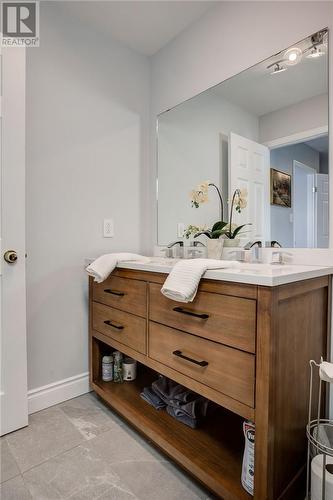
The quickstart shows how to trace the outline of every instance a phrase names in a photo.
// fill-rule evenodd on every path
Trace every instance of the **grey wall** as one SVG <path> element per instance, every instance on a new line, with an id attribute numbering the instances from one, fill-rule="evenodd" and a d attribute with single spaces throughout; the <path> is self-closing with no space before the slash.
<path id="1" fill-rule="evenodd" d="M 140 186 L 143 181 L 149 117 L 150 79 L 149 60 L 108 39 L 86 29 L 67 13 L 65 2 L 43 2 L 41 6 L 41 47 L 27 50 L 27 280 L 28 376 L 29 389 L 38 387 L 86 372 L 88 368 L 87 278 L 83 270 L 84 258 L 115 250 L 138 251 L 141 245 L 142 205 Z M 102 221 L 113 216 L 115 227 L 115 238 L 106 240 L 102 236 Z"/>
<path id="2" fill-rule="evenodd" d="M 260 142 L 264 143 L 284 137 L 318 128 L 328 128 L 328 95 L 324 94 L 303 101 L 301 102 L 261 116 L 259 122 L 259 132 Z"/>
<path id="3" fill-rule="evenodd" d="M 291 174 L 292 174 L 293 162 L 295 160 L 305 164 L 319 172 L 320 168 L 320 162 L 319 153 L 310 147 L 304 144 L 297 144 L 291 146 L 283 147 L 271 150 L 270 155 L 270 163 L 272 168 Z M 293 247 L 293 223 L 289 216 L 293 213 L 293 208 L 282 207 L 273 205 L 275 206 L 271 206 L 271 237 L 279 242 L 283 246 L 288 248 Z"/>
<path id="4" fill-rule="evenodd" d="M 327 174 L 329 173 L 329 162 L 328 153 L 320 153 L 320 173 Z"/>
<path id="5" fill-rule="evenodd" d="M 152 115 L 150 134 L 149 167 L 146 149 L 148 138 L 145 134 L 148 126 L 150 70 L 148 60 L 119 45 L 110 38 L 103 38 L 85 29 L 67 16 L 65 2 L 43 2 L 41 6 L 41 46 L 27 51 L 27 258 L 29 388 L 34 388 L 87 371 L 87 299 L 86 278 L 83 272 L 83 258 L 111 250 L 136 250 L 141 246 L 149 253 L 156 240 L 155 162 L 155 119 L 157 114 L 241 71 L 327 25 L 332 28 L 333 10 L 332 2 L 221 2 L 152 58 Z M 112 241 L 101 238 L 102 218 L 114 216 L 116 236 Z"/>
<path id="6" fill-rule="evenodd" d="M 200 226 L 211 226 L 218 218 L 220 204 L 215 190 L 211 189 L 209 193 L 209 202 L 196 209 L 192 209 L 189 197 L 189 192 L 202 182 L 208 180 L 222 187 L 225 203 L 227 199 L 228 186 L 223 184 L 227 177 L 228 165 L 227 160 L 223 166 L 225 176 L 222 182 L 221 134 L 228 136 L 231 131 L 256 141 L 258 140 L 258 117 L 246 111 L 220 96 L 213 93 L 204 93 L 161 115 L 159 119 L 158 134 L 158 243 L 164 246 L 177 238 L 177 223 L 184 223 L 186 228 L 189 224 Z"/>

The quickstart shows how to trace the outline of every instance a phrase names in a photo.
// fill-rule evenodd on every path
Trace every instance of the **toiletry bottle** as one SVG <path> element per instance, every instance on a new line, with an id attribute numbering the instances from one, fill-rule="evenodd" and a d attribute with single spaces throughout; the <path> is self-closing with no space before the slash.
<path id="1" fill-rule="evenodd" d="M 243 457 L 242 469 L 241 478 L 241 482 L 243 487 L 250 495 L 254 495 L 254 458 L 255 436 L 255 425 L 250 421 L 243 421 L 243 430 L 245 438 L 245 445 Z"/>
<path id="2" fill-rule="evenodd" d="M 102 361 L 102 380 L 106 382 L 114 380 L 113 379 L 113 357 L 111 356 L 103 356 Z"/>
<path id="3" fill-rule="evenodd" d="M 123 356 L 121 352 L 116 350 L 113 354 L 114 366 L 114 378 L 113 376 L 114 382 L 120 383 L 123 382 L 122 366 Z"/>
<path id="4" fill-rule="evenodd" d="M 122 366 L 123 380 L 126 381 L 130 381 L 135 380 L 136 376 L 137 368 L 137 361 L 129 357 L 125 357 L 123 360 Z"/>

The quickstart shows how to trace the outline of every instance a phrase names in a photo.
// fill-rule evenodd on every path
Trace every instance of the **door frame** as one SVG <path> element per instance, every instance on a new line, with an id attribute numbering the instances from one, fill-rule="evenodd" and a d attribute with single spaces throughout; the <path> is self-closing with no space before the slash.
<path id="1" fill-rule="evenodd" d="M 296 171 L 296 167 L 306 171 L 309 176 L 308 180 L 307 193 L 308 202 L 307 211 L 307 236 L 308 234 L 307 243 L 307 248 L 314 248 L 315 241 L 316 225 L 315 215 L 314 211 L 315 199 L 315 194 L 314 190 L 315 186 L 315 175 L 317 172 L 315 169 L 297 160 L 293 160 L 292 175 L 292 200 L 296 200 L 295 199 L 296 179 L 295 173 Z M 293 201 L 293 243 L 295 249 L 295 227 L 296 229 L 295 220 L 295 205 Z"/>
<path id="2" fill-rule="evenodd" d="M 329 130 L 328 126 L 321 126 L 323 127 L 318 127 L 287 136 L 282 137 L 274 140 L 262 143 L 270 149 L 274 149 L 278 148 L 285 147 L 296 144 L 301 143 L 327 135 L 329 135 Z"/>

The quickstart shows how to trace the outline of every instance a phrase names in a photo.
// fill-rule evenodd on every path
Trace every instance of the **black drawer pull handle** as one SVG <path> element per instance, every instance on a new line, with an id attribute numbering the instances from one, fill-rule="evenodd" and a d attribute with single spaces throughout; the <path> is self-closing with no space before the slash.
<path id="1" fill-rule="evenodd" d="M 123 296 L 125 295 L 125 292 L 123 292 L 115 290 L 109 289 L 105 289 L 104 292 L 110 294 L 122 297 Z"/>
<path id="2" fill-rule="evenodd" d="M 124 326 L 122 325 L 118 325 L 114 323 L 109 320 L 107 320 L 103 322 L 106 324 L 106 325 L 117 329 L 120 330 L 124 329 Z"/>
<path id="3" fill-rule="evenodd" d="M 209 363 L 206 361 L 198 361 L 194 359 L 189 357 L 182 354 L 182 351 L 178 350 L 173 351 L 173 353 L 176 356 L 191 362 L 202 367 L 204 367 L 208 366 Z"/>
<path id="4" fill-rule="evenodd" d="M 185 309 L 181 307 L 175 307 L 172 309 L 176 312 L 182 313 L 188 315 L 200 318 L 201 319 L 208 319 L 209 317 L 210 316 L 206 313 L 197 313 L 193 311 Z"/>

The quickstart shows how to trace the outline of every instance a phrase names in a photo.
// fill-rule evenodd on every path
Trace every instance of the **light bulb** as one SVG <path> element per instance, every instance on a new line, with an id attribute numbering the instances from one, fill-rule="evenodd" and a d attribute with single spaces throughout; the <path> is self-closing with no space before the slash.
<path id="1" fill-rule="evenodd" d="M 288 65 L 294 65 L 301 61 L 302 55 L 302 50 L 298 47 L 292 47 L 286 51 L 284 55 L 285 63 Z"/>

